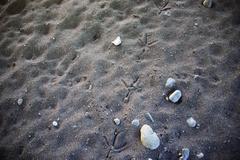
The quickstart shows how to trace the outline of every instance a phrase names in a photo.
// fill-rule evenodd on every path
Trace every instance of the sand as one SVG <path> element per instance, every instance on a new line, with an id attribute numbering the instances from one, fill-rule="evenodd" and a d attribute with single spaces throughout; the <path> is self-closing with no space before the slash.
<path id="1" fill-rule="evenodd" d="M 240 156 L 240 97 L 240 4 L 238 0 L 214 0 L 213 8 L 205 8 L 200 0 L 173 0 L 168 2 L 161 0 L 8 0 L 0 0 L 0 160 L 26 159 L 53 160 L 102 160 L 106 159 L 119 160 L 144 160 L 148 158 L 164 160 L 174 160 L 179 158 L 178 153 L 185 147 L 190 148 L 190 159 L 195 160 L 200 152 L 204 153 L 204 159 L 216 160 L 237 160 Z M 144 147 L 140 141 L 139 128 L 133 127 L 130 122 L 134 119 L 140 119 L 140 127 L 144 124 L 149 124 L 160 138 L 160 147 L 152 151 Z M 166 101 L 163 96 L 165 81 L 170 77 L 174 78 L 183 95 L 181 103 L 175 104 Z M 185 120 L 192 116 L 200 125 L 199 129 L 189 127 Z M 121 46 L 115 46 L 110 43 L 118 36 L 122 38 Z M 144 115 L 148 112 L 152 115 L 154 122 L 149 121 Z M 113 118 L 118 118 L 122 121 L 119 126 L 114 124 Z M 56 127 L 52 126 L 53 121 L 58 122 Z M 22 98 L 22 104 L 16 103 Z M 132 87 L 131 93 L 127 90 Z"/>

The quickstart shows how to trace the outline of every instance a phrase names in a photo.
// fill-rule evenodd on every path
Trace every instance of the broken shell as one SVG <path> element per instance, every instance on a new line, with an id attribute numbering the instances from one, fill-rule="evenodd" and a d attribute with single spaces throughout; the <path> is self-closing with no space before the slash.
<path id="1" fill-rule="evenodd" d="M 145 115 L 146 119 L 150 120 L 153 124 L 154 122 L 154 120 L 152 116 L 148 111 Z"/>
<path id="2" fill-rule="evenodd" d="M 112 41 L 112 42 L 115 46 L 119 46 L 121 43 L 121 39 L 119 35 L 115 40 Z"/>

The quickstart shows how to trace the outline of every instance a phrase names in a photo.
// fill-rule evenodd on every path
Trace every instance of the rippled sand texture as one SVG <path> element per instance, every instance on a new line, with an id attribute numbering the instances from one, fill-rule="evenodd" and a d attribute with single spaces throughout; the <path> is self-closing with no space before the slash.
<path id="1" fill-rule="evenodd" d="M 216 0 L 212 9 L 203 7 L 200 0 L 173 0 L 168 2 L 161 0 L 8 0 L 0 0 L 0 160 L 26 159 L 93 160 L 111 159 L 116 160 L 146 160 L 147 158 L 167 160 L 175 160 L 183 147 L 187 147 L 191 150 L 190 159 L 195 160 L 197 153 L 204 152 L 204 159 L 219 160 L 225 160 L 236 159 L 240 157 L 240 117 L 240 2 L 236 0 Z M 142 146 L 139 137 L 139 130 L 131 126 L 131 121 L 135 118 L 140 119 L 141 125 L 149 123 L 161 140 L 160 146 L 157 150 L 151 151 Z M 163 99 L 164 84 L 168 77 L 176 78 L 178 87 L 183 93 L 182 104 L 172 104 Z M 192 116 L 200 123 L 200 129 L 194 129 L 187 126 L 186 119 Z M 120 35 L 123 43 L 118 47 L 111 45 L 111 41 Z M 155 122 L 151 122 L 145 118 L 146 112 L 150 112 Z M 122 120 L 120 126 L 116 126 L 112 120 L 117 117 Z M 52 122 L 58 119 L 58 128 L 53 127 Z M 19 106 L 16 101 L 23 97 L 23 104 Z M 131 84 L 134 88 L 128 95 L 128 88 Z M 125 97 L 129 98 L 128 102 Z"/>

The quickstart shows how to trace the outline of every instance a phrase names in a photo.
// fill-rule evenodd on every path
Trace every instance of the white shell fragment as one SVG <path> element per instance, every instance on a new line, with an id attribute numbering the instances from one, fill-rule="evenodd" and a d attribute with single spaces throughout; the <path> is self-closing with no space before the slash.
<path id="1" fill-rule="evenodd" d="M 136 127 L 138 127 L 140 124 L 139 119 L 135 119 L 133 120 L 132 120 L 131 124 Z"/>
<path id="2" fill-rule="evenodd" d="M 201 151 L 201 153 L 199 153 L 196 155 L 198 159 L 200 159 L 204 157 L 204 155 Z"/>
<path id="3" fill-rule="evenodd" d="M 188 125 L 188 126 L 193 128 L 196 127 L 197 123 L 195 119 L 192 117 L 191 117 L 186 120 L 186 121 Z"/>
<path id="4" fill-rule="evenodd" d="M 57 121 L 53 121 L 52 124 L 55 128 L 56 127 L 58 126 L 58 122 Z"/>
<path id="5" fill-rule="evenodd" d="M 112 42 L 115 46 L 119 46 L 121 43 L 121 39 L 119 35 L 115 40 L 112 41 Z"/>
<path id="6" fill-rule="evenodd" d="M 187 148 L 183 148 L 182 151 L 181 155 L 183 155 L 178 159 L 181 160 L 188 160 L 190 154 L 190 150 Z"/>
<path id="7" fill-rule="evenodd" d="M 168 78 L 166 82 L 165 87 L 170 88 L 174 87 L 176 83 L 176 80 L 172 78 Z"/>
<path id="8" fill-rule="evenodd" d="M 203 6 L 209 8 L 211 8 L 213 3 L 212 0 L 204 0 L 203 2 Z"/>
<path id="9" fill-rule="evenodd" d="M 169 100 L 174 103 L 177 103 L 180 99 L 182 96 L 182 94 L 180 90 L 178 90 L 174 91 L 169 97 Z"/>
<path id="10" fill-rule="evenodd" d="M 22 105 L 23 101 L 22 97 L 21 99 L 20 97 L 17 101 L 17 103 L 19 106 Z"/>
<path id="11" fill-rule="evenodd" d="M 150 120 L 153 124 L 154 122 L 154 120 L 152 116 L 148 111 L 145 115 L 146 119 Z"/>
<path id="12" fill-rule="evenodd" d="M 156 133 L 154 132 L 153 132 L 152 128 L 148 125 L 144 124 L 146 125 L 143 125 L 140 131 L 141 135 L 141 142 L 145 147 L 150 149 L 151 150 L 157 149 L 158 148 L 160 144 L 160 140 Z"/>
<path id="13" fill-rule="evenodd" d="M 116 118 L 113 120 L 116 125 L 120 125 L 121 122 L 119 118 Z"/>

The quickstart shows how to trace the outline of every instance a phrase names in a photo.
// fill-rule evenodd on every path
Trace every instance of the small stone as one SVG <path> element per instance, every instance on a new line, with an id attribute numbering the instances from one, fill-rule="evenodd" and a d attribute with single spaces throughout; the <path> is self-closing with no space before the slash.
<path id="1" fill-rule="evenodd" d="M 125 97 L 124 99 L 124 103 L 128 103 L 129 101 L 129 97 Z"/>
<path id="2" fill-rule="evenodd" d="M 41 113 L 39 111 L 38 116 L 41 116 Z"/>
<path id="3" fill-rule="evenodd" d="M 17 103 L 19 106 L 22 105 L 23 101 L 22 97 L 21 99 L 20 97 L 17 101 Z"/>
<path id="4" fill-rule="evenodd" d="M 91 90 L 93 88 L 91 84 L 90 84 L 88 89 Z"/>
<path id="5" fill-rule="evenodd" d="M 77 125 L 73 125 L 72 128 L 77 128 Z"/>
<path id="6" fill-rule="evenodd" d="M 169 97 L 169 100 L 174 103 L 177 103 L 180 99 L 182 96 L 182 94 L 180 90 L 178 90 L 174 91 Z"/>
<path id="7" fill-rule="evenodd" d="M 198 130 L 200 128 L 200 124 L 197 124 L 196 127 Z"/>
<path id="8" fill-rule="evenodd" d="M 151 127 L 149 125 L 145 124 L 145 126 L 144 124 L 140 130 L 141 136 L 141 142 L 145 147 L 150 149 L 151 150 L 157 149 L 158 148 L 160 144 L 160 140 L 156 133 L 154 132 L 153 131 Z"/>
<path id="9" fill-rule="evenodd" d="M 201 151 L 201 153 L 199 153 L 195 156 L 198 156 L 196 157 L 200 159 L 204 157 L 204 155 Z"/>
<path id="10" fill-rule="evenodd" d="M 191 117 L 186 120 L 186 121 L 188 125 L 188 126 L 193 128 L 196 127 L 197 124 L 196 119 L 195 121 L 193 117 Z"/>
<path id="11" fill-rule="evenodd" d="M 115 40 L 112 41 L 112 42 L 115 46 L 119 46 L 121 43 L 121 39 L 119 35 Z"/>
<path id="12" fill-rule="evenodd" d="M 119 118 L 115 118 L 114 121 L 114 122 L 116 125 L 120 125 L 121 122 Z"/>
<path id="13" fill-rule="evenodd" d="M 168 10 L 169 11 L 165 11 L 162 13 L 166 16 L 171 16 L 171 12 Z"/>
<path id="14" fill-rule="evenodd" d="M 182 151 L 181 155 L 183 155 L 178 159 L 181 160 L 188 160 L 190 154 L 190 150 L 187 148 L 183 148 Z"/>
<path id="15" fill-rule="evenodd" d="M 204 0 L 203 2 L 203 6 L 209 8 L 211 8 L 213 3 L 212 0 Z"/>
<path id="16" fill-rule="evenodd" d="M 167 152 L 168 150 L 168 148 L 166 147 L 164 147 L 164 152 Z"/>
<path id="17" fill-rule="evenodd" d="M 139 127 L 140 124 L 139 119 L 134 119 L 131 123 L 133 126 L 138 127 Z"/>
<path id="18" fill-rule="evenodd" d="M 174 87 L 176 84 L 176 80 L 172 78 L 168 78 L 166 82 L 165 87 L 170 88 Z"/>
<path id="19" fill-rule="evenodd" d="M 56 127 L 58 126 L 58 122 L 57 121 L 53 121 L 52 124 L 55 128 Z"/>

